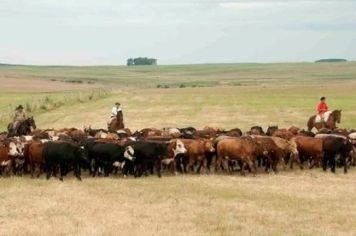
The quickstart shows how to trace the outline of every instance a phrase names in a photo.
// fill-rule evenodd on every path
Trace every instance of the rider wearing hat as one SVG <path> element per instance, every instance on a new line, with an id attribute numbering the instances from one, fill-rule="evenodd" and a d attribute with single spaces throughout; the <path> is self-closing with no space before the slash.
<path id="1" fill-rule="evenodd" d="M 15 110 L 14 116 L 13 119 L 13 124 L 12 129 L 15 134 L 17 131 L 17 130 L 22 122 L 25 121 L 26 117 L 26 115 L 23 109 L 24 109 L 22 105 L 19 105 Z"/>

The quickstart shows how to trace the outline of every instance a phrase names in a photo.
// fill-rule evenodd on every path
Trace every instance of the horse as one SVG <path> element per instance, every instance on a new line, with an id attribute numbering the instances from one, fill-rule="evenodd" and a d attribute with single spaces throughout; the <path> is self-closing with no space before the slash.
<path id="1" fill-rule="evenodd" d="M 313 128 L 314 127 L 318 130 L 320 130 L 322 128 L 327 128 L 332 130 L 336 128 L 336 123 L 340 123 L 341 121 L 341 111 L 343 110 L 335 110 L 333 111 L 332 111 L 328 118 L 326 122 L 315 122 L 316 115 L 311 116 L 308 121 L 307 123 L 308 129 L 308 131 L 311 131 Z"/>
<path id="2" fill-rule="evenodd" d="M 8 137 L 16 136 L 27 135 L 31 134 L 32 130 L 36 129 L 36 127 L 35 120 L 32 118 L 34 117 L 30 117 L 21 122 L 16 132 L 12 129 L 12 123 L 8 124 L 8 127 L 7 127 L 9 134 L 8 132 Z"/>
<path id="3" fill-rule="evenodd" d="M 117 117 L 113 119 L 110 123 L 108 127 L 108 130 L 111 132 L 116 132 L 118 130 L 126 128 L 124 126 L 123 119 L 123 115 L 122 111 L 118 111 L 116 116 Z"/>

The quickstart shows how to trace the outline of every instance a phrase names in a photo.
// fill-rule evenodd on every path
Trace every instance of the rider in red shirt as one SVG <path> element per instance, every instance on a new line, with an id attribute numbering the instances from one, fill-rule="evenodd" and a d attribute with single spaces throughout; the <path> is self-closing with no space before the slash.
<path id="1" fill-rule="evenodd" d="M 325 97 L 321 97 L 320 102 L 317 106 L 317 109 L 318 113 L 323 120 L 324 116 L 323 118 L 324 114 L 324 113 L 328 111 L 328 107 L 325 101 L 326 99 Z"/>

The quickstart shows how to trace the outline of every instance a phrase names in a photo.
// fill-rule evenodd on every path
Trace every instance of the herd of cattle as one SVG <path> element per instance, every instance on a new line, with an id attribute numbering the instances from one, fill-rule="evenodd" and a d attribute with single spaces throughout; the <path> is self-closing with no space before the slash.
<path id="1" fill-rule="evenodd" d="M 260 126 L 254 126 L 249 131 L 244 133 L 238 128 L 227 131 L 209 127 L 199 130 L 192 127 L 184 128 L 171 128 L 159 129 L 147 128 L 133 133 L 127 128 L 110 134 L 107 130 L 86 128 L 80 130 L 76 128 L 56 130 L 34 130 L 31 135 L 16 137 L 8 137 L 7 133 L 0 133 L 0 172 L 2 176 L 30 174 L 38 177 L 45 171 L 48 180 L 51 176 L 59 176 L 60 180 L 68 173 L 72 171 L 77 178 L 81 180 L 81 172 L 85 171 L 94 177 L 97 175 L 106 176 L 120 172 L 125 176 L 132 175 L 138 177 L 156 173 L 160 178 L 162 170 L 168 173 L 199 173 L 203 170 L 206 173 L 212 172 L 217 173 L 223 172 L 230 173 L 239 172 L 245 176 L 246 171 L 256 174 L 259 168 L 267 172 L 271 170 L 278 172 L 278 166 L 282 165 L 283 169 L 292 168 L 295 163 L 301 168 L 307 167 L 311 168 L 321 166 L 325 171 L 329 166 L 334 173 L 336 167 L 343 167 L 345 174 L 348 169 L 356 165 L 356 131 L 343 129 L 328 130 L 322 129 L 315 133 L 302 130 L 297 127 L 292 127 L 288 129 L 280 129 L 276 127 L 268 127 L 265 133 Z"/>

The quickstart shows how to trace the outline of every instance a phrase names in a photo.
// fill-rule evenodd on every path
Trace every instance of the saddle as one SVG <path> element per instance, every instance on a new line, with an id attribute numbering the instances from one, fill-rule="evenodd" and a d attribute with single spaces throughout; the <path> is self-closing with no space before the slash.
<path id="1" fill-rule="evenodd" d="M 328 119 L 331 113 L 331 111 L 326 111 L 328 112 L 325 112 L 322 116 L 318 114 L 316 115 L 315 119 L 315 123 L 326 122 L 327 122 Z"/>

